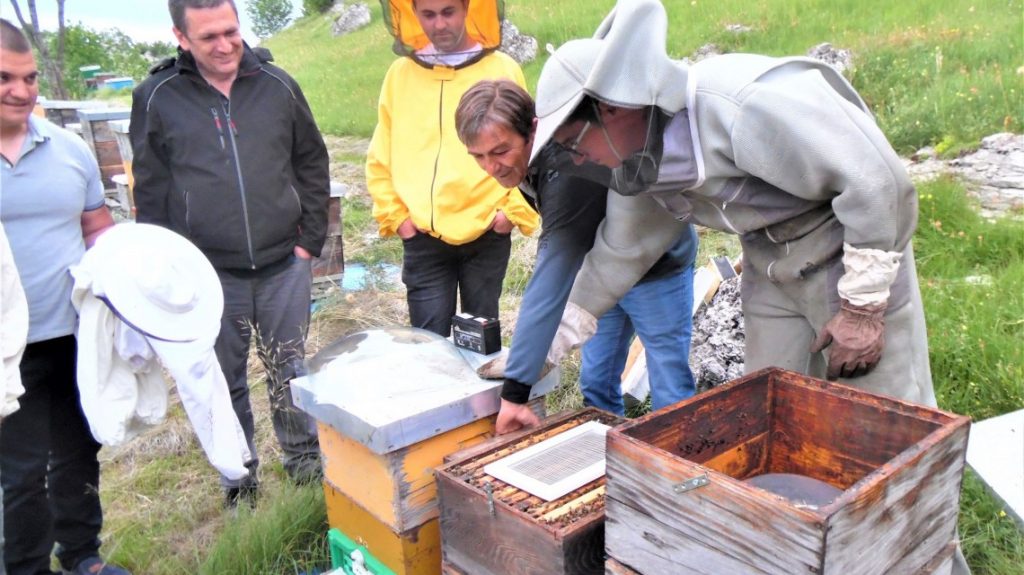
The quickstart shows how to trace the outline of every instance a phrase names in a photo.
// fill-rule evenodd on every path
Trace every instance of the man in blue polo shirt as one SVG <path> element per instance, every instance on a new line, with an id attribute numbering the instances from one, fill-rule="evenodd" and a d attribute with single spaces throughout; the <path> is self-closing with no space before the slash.
<path id="1" fill-rule="evenodd" d="M 75 376 L 77 349 L 74 333 L 77 316 L 70 299 L 73 282 L 68 270 L 103 231 L 114 224 L 105 206 L 99 168 L 87 145 L 79 137 L 32 115 L 38 94 L 38 72 L 31 49 L 22 32 L 6 20 L 0 20 L 0 133 L 2 177 L 0 184 L 0 215 L 28 301 L 29 313 L 28 343 L 20 365 L 24 394 L 20 399 L 20 408 L 0 423 L 0 472 L 4 501 L 4 558 L 8 575 L 50 574 L 50 552 L 58 542 L 57 556 L 66 571 L 76 575 L 123 575 L 129 572 L 103 563 L 98 554 L 102 515 L 99 494 L 98 444 L 93 438 L 81 409 Z"/>

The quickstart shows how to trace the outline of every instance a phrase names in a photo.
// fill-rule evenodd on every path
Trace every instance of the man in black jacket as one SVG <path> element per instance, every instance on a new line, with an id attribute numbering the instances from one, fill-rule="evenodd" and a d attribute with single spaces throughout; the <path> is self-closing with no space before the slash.
<path id="1" fill-rule="evenodd" d="M 239 482 L 221 478 L 229 505 L 255 499 L 257 458 L 253 438 L 254 424 L 248 394 L 246 362 L 252 332 L 256 331 L 258 351 L 266 369 L 274 429 L 284 453 L 284 468 L 297 483 L 315 480 L 320 474 L 319 449 L 313 422 L 293 405 L 289 383 L 301 367 L 310 309 L 311 257 L 318 256 L 325 240 L 329 186 L 328 155 L 308 105 L 297 83 L 284 71 L 270 64 L 269 51 L 251 48 L 241 40 L 237 10 L 233 0 L 170 0 L 169 7 L 179 48 L 178 56 L 158 64 L 149 78 L 134 91 L 130 132 L 133 148 L 134 194 L 138 221 L 165 226 L 189 238 L 207 256 L 217 270 L 224 291 L 225 309 L 215 348 L 252 455 L 249 478 Z"/>

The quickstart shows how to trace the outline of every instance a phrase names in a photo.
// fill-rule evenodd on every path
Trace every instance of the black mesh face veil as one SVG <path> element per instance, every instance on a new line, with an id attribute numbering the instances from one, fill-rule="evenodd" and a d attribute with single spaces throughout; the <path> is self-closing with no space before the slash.
<path id="1" fill-rule="evenodd" d="M 588 161 L 577 164 L 565 147 L 552 139 L 545 145 L 531 164 L 530 174 L 536 174 L 538 178 L 547 171 L 556 171 L 563 175 L 577 177 L 598 183 L 622 195 L 641 195 L 648 191 L 657 181 L 662 156 L 664 131 L 670 117 L 655 107 L 650 107 L 646 127 L 647 131 L 644 148 L 626 157 L 620 167 L 613 169 Z"/>

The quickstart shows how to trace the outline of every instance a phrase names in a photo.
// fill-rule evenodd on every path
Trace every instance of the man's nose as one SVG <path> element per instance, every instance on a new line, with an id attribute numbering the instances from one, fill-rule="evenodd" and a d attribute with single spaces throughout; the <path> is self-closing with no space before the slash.
<path id="1" fill-rule="evenodd" d="M 21 100 L 28 99 L 30 92 L 29 87 L 27 82 L 19 80 L 17 80 L 10 83 L 7 87 L 7 91 L 15 98 Z"/>
<path id="2" fill-rule="evenodd" d="M 233 47 L 231 42 L 227 36 L 221 36 L 217 38 L 215 46 L 218 51 L 225 52 L 230 52 Z"/>
<path id="3" fill-rule="evenodd" d="M 488 159 L 484 159 L 484 169 L 490 176 L 494 177 L 500 166 L 498 162 L 493 159 L 486 158 Z"/>

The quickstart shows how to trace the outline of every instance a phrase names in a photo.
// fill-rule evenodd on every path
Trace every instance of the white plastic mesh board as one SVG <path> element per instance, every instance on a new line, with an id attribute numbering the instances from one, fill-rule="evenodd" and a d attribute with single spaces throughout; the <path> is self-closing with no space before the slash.
<path id="1" fill-rule="evenodd" d="M 547 501 L 556 499 L 604 475 L 605 471 L 605 435 L 610 426 L 594 421 L 590 421 L 484 466 L 485 473 Z"/>

